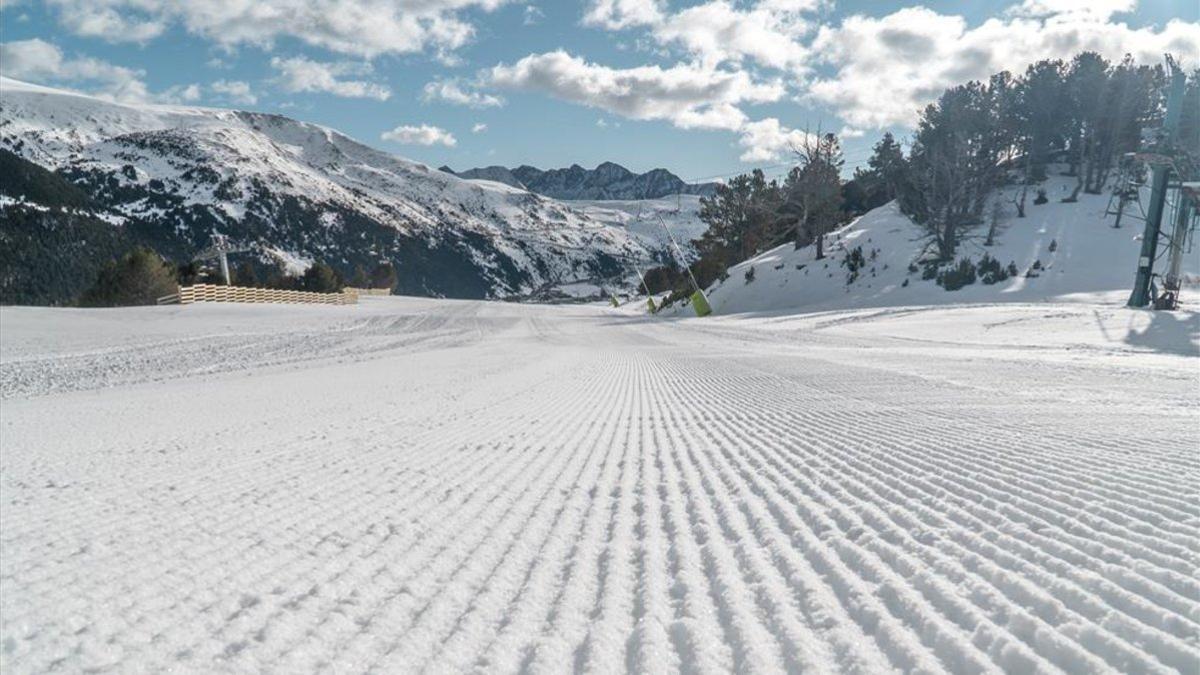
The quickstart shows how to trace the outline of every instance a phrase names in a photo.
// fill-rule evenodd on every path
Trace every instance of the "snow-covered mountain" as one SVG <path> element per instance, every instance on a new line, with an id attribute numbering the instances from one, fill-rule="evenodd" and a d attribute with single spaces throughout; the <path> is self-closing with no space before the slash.
<path id="1" fill-rule="evenodd" d="M 590 170 L 576 164 L 566 168 L 545 170 L 526 165 L 511 169 L 501 166 L 490 166 L 455 172 L 448 167 L 441 168 L 462 178 L 490 180 L 525 189 L 560 200 L 635 200 L 654 199 L 677 195 L 711 196 L 715 190 L 716 183 L 688 184 L 668 170 L 660 168 L 637 174 L 616 163 L 605 162 Z"/>
<path id="2" fill-rule="evenodd" d="M 287 260 L 323 259 L 345 269 L 389 259 L 399 268 L 400 292 L 463 297 L 508 297 L 581 277 L 626 277 L 628 262 L 662 256 L 620 225 L 531 192 L 493 182 L 471 181 L 369 147 L 333 130 L 277 115 L 196 107 L 124 104 L 0 78 L 0 144 L 25 159 L 52 170 L 86 191 L 110 220 L 122 223 L 165 254 L 184 260 L 205 244 L 213 230 L 252 247 L 264 260 L 270 251 Z"/>

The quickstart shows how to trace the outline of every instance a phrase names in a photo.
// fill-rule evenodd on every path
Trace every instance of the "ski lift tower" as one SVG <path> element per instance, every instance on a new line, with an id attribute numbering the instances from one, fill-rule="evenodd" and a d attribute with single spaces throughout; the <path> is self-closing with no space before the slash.
<path id="1" fill-rule="evenodd" d="M 1177 136 L 1185 92 L 1186 74 L 1169 54 L 1166 58 L 1170 75 L 1167 105 L 1162 127 L 1151 151 L 1137 154 L 1136 159 L 1146 162 L 1151 168 L 1151 192 L 1134 286 L 1127 304 L 1131 307 L 1145 307 L 1153 301 L 1151 289 L 1154 262 L 1156 257 L 1167 192 L 1173 166 L 1175 140 Z M 1182 197 L 1178 205 L 1183 206 Z"/>
<path id="2" fill-rule="evenodd" d="M 193 259 L 194 261 L 209 260 L 215 259 L 219 260 L 220 269 L 225 285 L 231 285 L 231 279 L 228 262 L 228 254 L 249 251 L 249 247 L 240 247 L 230 244 L 228 239 L 224 234 L 214 233 L 211 236 L 211 243 L 209 247 L 199 252 Z"/>

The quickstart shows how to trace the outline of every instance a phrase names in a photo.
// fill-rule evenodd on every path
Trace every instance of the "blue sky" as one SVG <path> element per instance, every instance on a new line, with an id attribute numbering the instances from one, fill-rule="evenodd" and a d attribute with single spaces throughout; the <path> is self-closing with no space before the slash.
<path id="1" fill-rule="evenodd" d="M 1039 57 L 1065 57 L 1088 48 L 1115 59 L 1128 52 L 1145 61 L 1156 61 L 1168 50 L 1195 66 L 1200 48 L 1200 4 L 1192 0 L 1035 0 L 929 1 L 919 4 L 848 0 L 775 0 L 743 1 L 589 0 L 578 2 L 479 0 L 189 0 L 0 0 L 0 72 L 7 76 L 127 100 L 233 107 L 281 113 L 335 128 L 369 144 L 430 164 L 464 168 L 492 164 L 550 167 L 615 161 L 638 171 L 663 166 L 690 180 L 785 164 L 789 148 L 807 129 L 840 132 L 850 166 L 862 162 L 883 130 L 909 134 L 919 107 L 943 87 L 1005 68 L 1018 70 Z"/>

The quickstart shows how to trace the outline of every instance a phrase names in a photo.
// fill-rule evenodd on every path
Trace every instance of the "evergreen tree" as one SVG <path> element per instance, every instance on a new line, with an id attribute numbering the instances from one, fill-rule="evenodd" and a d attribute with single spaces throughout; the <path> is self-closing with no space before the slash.
<path id="1" fill-rule="evenodd" d="M 842 202 L 840 173 L 844 162 L 839 141 L 834 134 L 828 133 L 823 135 L 807 135 L 801 146 L 794 150 L 801 164 L 790 171 L 783 187 L 784 201 L 781 211 L 784 217 L 792 222 L 794 245 L 798 248 L 811 242 L 816 243 L 815 254 L 817 260 L 824 257 L 824 235 L 840 223 Z"/>
<path id="2" fill-rule="evenodd" d="M 376 265 L 372 270 L 369 276 L 369 287 L 393 290 L 398 282 L 398 276 L 394 266 L 390 262 L 384 261 Z"/>
<path id="3" fill-rule="evenodd" d="M 100 270 L 95 282 L 80 298 L 79 305 L 87 307 L 146 305 L 155 304 L 158 298 L 174 293 L 178 289 L 175 270 L 154 251 L 144 247 L 138 247 L 125 254 L 120 260 L 111 262 Z"/>
<path id="4" fill-rule="evenodd" d="M 234 285 L 244 287 L 256 287 L 260 286 L 260 281 L 258 277 L 256 269 L 251 261 L 245 259 L 237 268 L 233 278 Z"/>
<path id="5" fill-rule="evenodd" d="M 329 265 L 321 261 L 315 261 L 305 272 L 301 279 L 301 290 L 324 293 L 336 293 L 341 291 L 344 285 L 340 275 Z"/>
<path id="6" fill-rule="evenodd" d="M 709 228 L 694 244 L 701 258 L 715 260 L 723 266 L 741 261 L 757 253 L 761 247 L 771 242 L 776 216 L 780 203 L 779 186 L 773 181 L 767 181 L 760 169 L 734 178 L 727 184 L 717 186 L 714 197 L 701 199 L 700 218 Z"/>
<path id="7" fill-rule="evenodd" d="M 868 161 L 869 169 L 878 179 L 881 183 L 884 195 L 884 202 L 896 199 L 908 183 L 908 165 L 900 145 L 894 138 L 891 132 L 885 132 L 881 140 L 874 145 L 872 154 Z"/>

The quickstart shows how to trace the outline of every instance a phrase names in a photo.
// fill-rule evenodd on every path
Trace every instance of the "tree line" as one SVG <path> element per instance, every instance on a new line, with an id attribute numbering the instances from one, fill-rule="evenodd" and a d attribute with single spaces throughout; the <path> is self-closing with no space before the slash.
<path id="1" fill-rule="evenodd" d="M 158 298 L 175 293 L 178 287 L 202 283 L 225 284 L 218 271 L 192 262 L 177 266 L 147 247 L 139 246 L 101 267 L 93 284 L 82 293 L 77 304 L 86 307 L 122 306 L 155 304 Z M 244 261 L 230 272 L 230 285 L 331 293 L 341 292 L 346 285 L 369 288 L 393 288 L 397 280 L 396 270 L 389 262 L 380 262 L 369 273 L 360 266 L 356 267 L 349 284 L 335 268 L 322 261 L 314 261 L 301 276 L 292 276 L 276 265 L 261 279 L 255 264 Z"/>
<path id="2" fill-rule="evenodd" d="M 925 233 L 931 251 L 927 263 L 951 263 L 964 236 L 987 219 L 998 187 L 1017 184 L 1010 201 L 1018 217 L 1025 217 L 1029 190 L 1045 180 L 1052 165 L 1076 180 L 1072 192 L 1062 201 L 1076 201 L 1080 193 L 1102 194 L 1125 155 L 1138 149 L 1143 129 L 1160 124 L 1165 109 L 1166 75 L 1162 66 L 1137 65 L 1129 55 L 1115 64 L 1093 52 L 1084 52 L 1069 60 L 1039 60 L 1020 75 L 1000 71 L 985 82 L 975 81 L 949 88 L 920 112 L 918 124 L 905 148 L 889 131 L 875 145 L 865 167 L 858 167 L 847 181 L 842 179 L 843 154 L 836 134 L 808 134 L 792 151 L 797 164 L 780 180 L 768 180 L 759 169 L 719 185 L 714 196 L 702 199 L 699 216 L 708 228 L 693 244 L 698 255 L 690 270 L 703 288 L 722 276 L 729 266 L 789 241 L 797 248 L 813 245 L 816 259 L 824 258 L 824 235 L 871 209 L 896 199 L 900 209 Z M 1200 158 L 1200 73 L 1197 69 L 1188 77 L 1178 148 Z M 649 292 L 673 291 L 672 300 L 689 292 L 687 274 L 670 266 L 651 270 L 646 276 Z"/>

